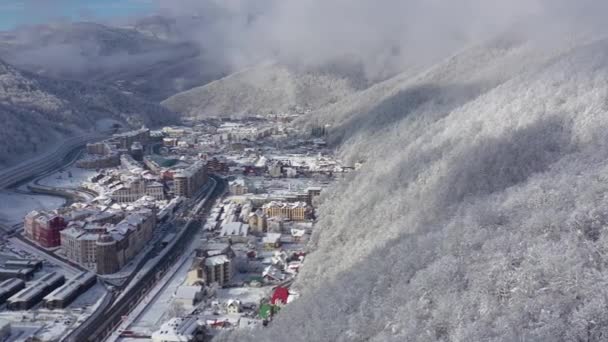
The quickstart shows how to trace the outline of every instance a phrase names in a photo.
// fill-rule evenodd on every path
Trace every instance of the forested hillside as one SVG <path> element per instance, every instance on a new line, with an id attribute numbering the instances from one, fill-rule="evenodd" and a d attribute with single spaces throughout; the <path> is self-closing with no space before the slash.
<path id="1" fill-rule="evenodd" d="M 0 128 L 0 165 L 25 156 L 42 152 L 63 137 L 85 130 L 93 129 L 98 121 L 104 119 L 112 119 L 136 127 L 143 124 L 154 125 L 171 122 L 177 118 L 175 114 L 157 105 L 123 93 L 111 88 L 72 81 L 52 79 L 20 71 L 0 60 Z"/>
<path id="2" fill-rule="evenodd" d="M 275 63 L 266 63 L 236 73 L 211 83 L 177 94 L 162 102 L 163 105 L 172 110 L 193 117 L 211 115 L 229 116 L 281 114 L 303 112 L 319 109 L 328 104 L 335 103 L 367 86 L 366 81 L 357 73 L 350 74 L 334 73 L 330 70 L 300 70 Z"/>
<path id="3" fill-rule="evenodd" d="M 158 102 L 176 93 L 205 84 L 224 75 L 228 71 L 205 60 L 202 49 L 192 42 L 175 39 L 166 39 L 147 34 L 143 27 L 117 27 L 91 22 L 75 22 L 73 23 L 59 23 L 20 28 L 12 31 L 0 32 L 0 58 L 21 69 L 48 77 L 81 81 L 112 86 L 152 101 Z"/>
<path id="4" fill-rule="evenodd" d="M 608 142 L 604 133 L 608 127 L 606 100 L 608 93 L 608 40 L 538 48 L 539 42 L 503 38 L 466 50 L 418 75 L 401 75 L 314 114 L 332 124 L 332 139 L 347 160 L 364 160 L 364 166 L 325 195 L 313 252 L 307 259 L 295 288 L 303 292 L 301 298 L 284 308 L 267 329 L 239 332 L 219 340 L 255 341 L 601 341 L 608 333 L 606 302 L 608 277 L 605 264 L 608 256 L 607 201 Z"/>

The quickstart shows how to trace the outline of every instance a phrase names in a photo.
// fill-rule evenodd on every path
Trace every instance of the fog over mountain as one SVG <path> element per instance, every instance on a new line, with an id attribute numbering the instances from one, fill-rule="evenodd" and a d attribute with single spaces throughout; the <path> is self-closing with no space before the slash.
<path id="1" fill-rule="evenodd" d="M 52 79 L 19 70 L 0 60 L 0 120 L 2 124 L 0 130 L 0 166 L 19 158 L 39 153 L 67 136 L 75 135 L 94 128 L 99 120 L 111 119 L 126 125 L 137 127 L 143 124 L 156 125 L 172 122 L 176 119 L 175 114 L 157 105 L 108 87 L 71 81 Z"/>
<path id="2" fill-rule="evenodd" d="M 518 29 L 533 35 L 543 34 L 546 40 L 558 39 L 571 32 L 573 27 L 596 30 L 603 20 L 602 15 L 608 6 L 595 0 L 572 1 L 566 0 L 525 0 L 501 1 L 465 0 L 452 1 L 386 0 L 381 3 L 371 0 L 350 1 L 346 0 L 327 1 L 317 0 L 298 1 L 292 0 L 186 0 L 180 1 L 158 0 L 162 15 L 180 18 L 172 30 L 204 47 L 210 59 L 222 60 L 237 71 L 258 61 L 272 58 L 282 63 L 291 65 L 318 66 L 341 60 L 348 60 L 363 63 L 366 76 L 371 79 L 384 79 L 397 74 L 407 67 L 414 65 L 426 66 L 466 46 L 490 38 L 506 29 Z"/>
<path id="3" fill-rule="evenodd" d="M 228 70 L 204 60 L 199 46 L 189 41 L 161 39 L 132 27 L 116 27 L 111 25 L 88 22 L 60 22 L 20 28 L 13 31 L 0 33 L 0 57 L 22 69 L 49 77 L 91 82 L 117 87 L 123 90 L 158 102 L 176 93 L 201 85 L 225 75 Z"/>

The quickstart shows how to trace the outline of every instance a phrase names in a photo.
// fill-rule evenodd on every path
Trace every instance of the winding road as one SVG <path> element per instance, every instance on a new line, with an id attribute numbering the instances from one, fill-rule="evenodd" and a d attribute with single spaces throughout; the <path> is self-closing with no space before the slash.
<path id="1" fill-rule="evenodd" d="M 5 189 L 32 178 L 48 172 L 65 166 L 64 161 L 66 157 L 75 150 L 81 148 L 90 142 L 103 139 L 105 135 L 97 133 L 73 137 L 66 140 L 53 151 L 28 160 L 12 167 L 0 170 L 0 189 Z"/>

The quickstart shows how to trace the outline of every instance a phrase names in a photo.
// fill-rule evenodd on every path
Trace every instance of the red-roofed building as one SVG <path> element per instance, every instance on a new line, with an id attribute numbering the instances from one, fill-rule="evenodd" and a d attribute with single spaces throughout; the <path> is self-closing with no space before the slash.
<path id="1" fill-rule="evenodd" d="M 33 211 L 28 214 L 25 218 L 24 228 L 25 234 L 29 239 L 39 244 L 40 246 L 48 248 L 55 247 L 60 245 L 60 232 L 67 227 L 67 223 L 62 216 L 57 215 L 53 213 L 49 213 Z"/>
<path id="2" fill-rule="evenodd" d="M 271 304 L 276 305 L 287 304 L 287 300 L 289 296 L 289 291 L 287 288 L 278 286 L 275 290 L 272 296 L 271 300 Z"/>

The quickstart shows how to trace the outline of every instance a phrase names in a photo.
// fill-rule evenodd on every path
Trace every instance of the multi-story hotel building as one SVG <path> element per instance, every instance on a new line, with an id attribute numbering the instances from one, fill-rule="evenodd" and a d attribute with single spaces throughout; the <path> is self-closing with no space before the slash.
<path id="1" fill-rule="evenodd" d="M 134 142 L 138 142 L 142 144 L 146 144 L 150 139 L 150 130 L 146 128 L 140 128 L 142 129 L 127 132 L 114 135 L 110 140 L 115 141 L 119 144 L 119 148 L 123 149 L 127 149 L 131 148 L 131 147 Z"/>
<path id="2" fill-rule="evenodd" d="M 112 189 L 111 198 L 118 203 L 123 203 L 134 202 L 144 196 L 148 196 L 152 197 L 156 200 L 161 200 L 165 199 L 163 184 L 156 182 L 147 182 L 143 179 L 139 178 L 134 178 L 124 182 L 119 183 L 116 187 Z"/>
<path id="3" fill-rule="evenodd" d="M 249 193 L 249 189 L 244 179 L 243 178 L 239 178 L 235 180 L 230 182 L 229 183 L 229 191 L 231 195 L 243 195 L 247 193 Z"/>
<path id="4" fill-rule="evenodd" d="M 310 206 L 304 202 L 298 202 L 292 203 L 272 201 L 272 202 L 266 204 L 262 207 L 264 214 L 268 217 L 281 217 L 289 220 L 296 221 L 302 221 L 306 220 L 310 216 L 311 210 Z"/>
<path id="5" fill-rule="evenodd" d="M 146 209 L 141 210 L 131 213 L 116 225 L 109 223 L 102 225 L 90 224 L 82 222 L 72 224 L 61 232 L 61 245 L 65 256 L 70 260 L 100 274 L 115 273 L 139 252 L 152 237 L 156 222 L 156 216 L 153 210 Z"/>
<path id="6" fill-rule="evenodd" d="M 24 224 L 24 229 L 26 237 L 43 247 L 49 248 L 52 247 L 56 247 L 60 245 L 60 233 L 67 225 L 65 219 L 60 215 L 53 213 L 48 213 L 36 211 L 32 211 L 25 217 Z"/>
<path id="7" fill-rule="evenodd" d="M 173 175 L 174 183 L 174 193 L 176 196 L 191 197 L 207 182 L 207 169 L 205 164 L 201 161 L 198 161 L 187 168 Z"/>

